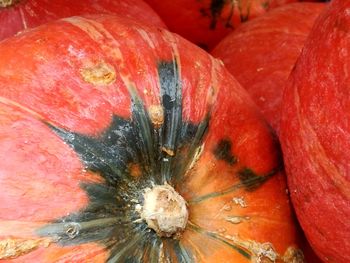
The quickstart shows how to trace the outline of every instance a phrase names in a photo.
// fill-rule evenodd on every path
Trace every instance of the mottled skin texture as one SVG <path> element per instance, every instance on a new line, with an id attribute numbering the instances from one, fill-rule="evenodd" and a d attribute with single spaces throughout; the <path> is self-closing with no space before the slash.
<path id="1" fill-rule="evenodd" d="M 350 27 L 350 2 L 334 0 L 316 23 L 307 41 L 304 49 L 292 73 L 285 91 L 282 113 L 281 130 L 281 139 L 288 178 L 292 199 L 300 222 L 311 244 L 323 261 L 345 263 L 350 262 L 350 157 L 349 153 L 350 143 L 350 130 L 349 121 L 350 99 L 349 91 L 350 79 L 348 73 L 350 69 L 349 59 L 350 43 L 349 35 Z"/>
<path id="2" fill-rule="evenodd" d="M 208 50 L 210 50 L 225 36 L 238 27 L 241 23 L 265 13 L 270 9 L 280 5 L 292 2 L 296 2 L 298 0 L 210 0 L 145 0 L 161 17 L 171 31 L 179 34 L 194 43 Z"/>
<path id="3" fill-rule="evenodd" d="M 248 262 L 273 258 L 282 263 L 285 253 L 289 256 L 298 238 L 291 213 L 284 176 L 281 171 L 281 159 L 276 140 L 247 93 L 219 62 L 198 47 L 165 30 L 143 26 L 139 23 L 117 17 L 100 16 L 66 19 L 42 26 L 2 42 L 0 48 L 0 258 L 20 262 L 159 262 L 161 258 L 176 262 Z M 143 204 L 144 189 L 168 183 L 186 200 L 189 213 L 188 224 L 178 239 L 158 237 L 141 218 L 137 208 Z M 14 256 L 8 245 L 17 251 Z"/>
<path id="4" fill-rule="evenodd" d="M 279 7 L 258 18 L 247 22 L 225 38 L 216 46 L 212 52 L 214 56 L 222 60 L 227 68 L 237 79 L 242 86 L 246 89 L 260 109 L 273 128 L 278 132 L 280 120 L 280 113 L 282 101 L 283 89 L 290 73 L 303 47 L 305 41 L 317 17 L 326 5 L 321 3 L 308 3 L 294 3 Z"/>
<path id="5" fill-rule="evenodd" d="M 28 28 L 30 28 L 61 18 L 80 15 L 97 14 L 113 14 L 122 15 L 126 17 L 135 19 L 149 25 L 154 25 L 160 27 L 165 28 L 164 24 L 156 13 L 142 0 L 85 0 L 81 1 L 61 0 L 17 0 L 12 6 L 2 7 L 0 1 L 0 40 L 4 39 Z"/>

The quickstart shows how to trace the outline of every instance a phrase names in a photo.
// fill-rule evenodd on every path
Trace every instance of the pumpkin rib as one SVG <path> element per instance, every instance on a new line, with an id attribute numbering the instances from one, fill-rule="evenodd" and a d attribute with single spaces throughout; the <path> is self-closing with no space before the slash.
<path id="1" fill-rule="evenodd" d="M 18 110 L 29 115 L 29 116 L 34 118 L 42 122 L 46 122 L 45 118 L 40 114 L 20 103 L 14 101 L 5 97 L 1 96 L 0 97 L 0 103 Z"/>
<path id="2" fill-rule="evenodd" d="M 202 202 L 212 198 L 220 197 L 224 195 L 229 194 L 241 188 L 246 188 L 244 187 L 250 186 L 255 187 L 262 184 L 271 177 L 275 175 L 278 171 L 279 170 L 275 170 L 263 176 L 258 176 L 250 178 L 244 182 L 241 182 L 230 187 L 226 189 L 219 191 L 206 194 L 202 196 L 200 196 L 188 201 L 189 204 L 194 204 Z"/>
<path id="3" fill-rule="evenodd" d="M 192 230 L 204 235 L 208 237 L 216 240 L 221 242 L 231 248 L 237 252 L 242 256 L 250 260 L 251 256 L 246 250 L 241 247 L 231 243 L 221 237 L 215 233 L 213 232 L 209 232 L 199 226 L 189 222 L 189 228 Z"/>
<path id="4" fill-rule="evenodd" d="M 307 136 L 300 136 L 301 139 L 304 140 L 305 150 L 309 150 L 311 152 L 307 156 L 312 164 L 319 164 L 312 169 L 320 169 L 328 172 L 327 177 L 323 171 L 317 174 L 321 175 L 325 179 L 332 181 L 332 185 L 336 187 L 345 198 L 350 199 L 350 189 L 346 189 L 347 181 L 345 177 L 343 177 L 341 173 L 335 165 L 328 159 L 324 148 L 316 133 L 308 119 L 308 116 L 302 114 L 302 109 L 300 105 L 300 97 L 297 89 L 295 89 L 294 96 L 295 103 L 295 107 L 297 110 L 297 118 L 303 132 L 307 134 Z M 307 138 L 307 142 L 305 141 Z"/>

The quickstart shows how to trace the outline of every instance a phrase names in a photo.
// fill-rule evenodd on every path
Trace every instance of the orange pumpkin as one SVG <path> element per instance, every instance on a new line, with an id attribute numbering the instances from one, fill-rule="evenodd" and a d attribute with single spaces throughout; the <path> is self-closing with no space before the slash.
<path id="1" fill-rule="evenodd" d="M 142 0 L 79 0 L 75 1 L 67 0 L 0 0 L 0 40 L 4 39 L 17 33 L 25 29 L 30 28 L 61 18 L 79 15 L 96 14 L 118 14 L 141 21 L 149 25 L 159 26 L 164 28 L 165 26 L 157 14 Z"/>
<path id="2" fill-rule="evenodd" d="M 0 43 L 0 185 L 0 259 L 18 262 L 302 262 L 302 255 L 296 246 L 297 235 L 293 221 L 281 165 L 279 148 L 266 123 L 245 91 L 218 61 L 196 46 L 165 30 L 147 27 L 133 21 L 117 17 L 100 16 L 67 18 L 35 29 Z"/>
<path id="3" fill-rule="evenodd" d="M 316 19 L 324 8 L 326 7 L 326 3 L 312 3 L 303 2 L 299 3 L 293 3 L 276 8 L 266 14 L 246 23 L 230 34 L 219 43 L 212 52 L 214 56 L 221 59 L 230 73 L 234 75 L 242 86 L 246 89 L 260 109 L 273 128 L 277 131 L 279 130 L 280 115 L 282 100 L 283 89 L 287 82 L 288 77 L 304 45 L 304 43 Z"/>
<path id="4" fill-rule="evenodd" d="M 230 33 L 242 23 L 267 12 L 274 7 L 299 0 L 208 0 L 145 0 L 160 16 L 169 28 L 172 31 L 177 33 L 196 44 L 210 51 L 223 37 Z"/>

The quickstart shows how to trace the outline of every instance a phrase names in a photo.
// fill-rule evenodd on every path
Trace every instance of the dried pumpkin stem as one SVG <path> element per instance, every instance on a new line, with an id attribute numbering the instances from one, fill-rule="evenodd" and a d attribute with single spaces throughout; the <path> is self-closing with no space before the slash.
<path id="1" fill-rule="evenodd" d="M 187 224 L 188 218 L 188 210 L 186 205 L 186 201 L 176 192 L 172 186 L 167 184 L 163 185 L 155 185 L 152 189 L 148 188 L 145 190 L 144 197 L 144 204 L 142 208 L 141 215 L 142 219 L 144 219 L 148 225 L 148 227 L 152 229 L 161 237 L 178 237 L 185 228 Z"/>

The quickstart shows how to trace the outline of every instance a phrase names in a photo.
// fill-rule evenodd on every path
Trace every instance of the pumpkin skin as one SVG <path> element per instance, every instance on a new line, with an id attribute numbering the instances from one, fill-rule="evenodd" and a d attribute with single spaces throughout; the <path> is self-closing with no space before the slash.
<path id="1" fill-rule="evenodd" d="M 4 39 L 17 33 L 27 28 L 35 27 L 45 23 L 51 21 L 61 18 L 79 15 L 90 14 L 117 14 L 136 19 L 145 23 L 148 25 L 153 25 L 165 28 L 164 24 L 156 13 L 142 0 L 118 0 L 114 1 L 110 0 L 87 0 L 81 1 L 59 0 L 2 0 L 0 3 L 0 40 Z"/>
<path id="2" fill-rule="evenodd" d="M 320 3 L 293 3 L 279 7 L 271 11 L 266 14 L 246 23 L 230 34 L 217 45 L 212 52 L 214 56 L 222 60 L 229 71 L 249 93 L 275 131 L 279 130 L 281 104 L 282 101 L 283 89 L 290 73 L 303 47 L 305 41 L 316 19 L 324 8 L 326 4 Z"/>
<path id="3" fill-rule="evenodd" d="M 207 50 L 211 50 L 223 37 L 230 33 L 243 22 L 265 13 L 270 9 L 284 4 L 298 1 L 296 0 L 242 0 L 236 1 L 214 0 L 145 0 L 161 17 L 171 31 L 179 34 L 194 43 Z"/>
<path id="4" fill-rule="evenodd" d="M 302 257 L 296 247 L 297 235 L 290 208 L 276 140 L 246 92 L 218 61 L 199 48 L 166 30 L 143 26 L 137 22 L 114 16 L 68 18 L 39 27 L 2 42 L 0 48 L 0 122 L 0 258 L 14 262 L 157 262 L 161 260 L 173 262 L 255 262 L 271 260 L 278 262 L 302 262 Z M 139 214 L 145 190 L 168 182 L 187 202 L 189 217 L 186 229 L 175 237 L 162 238 L 149 228 Z"/>
<path id="5" fill-rule="evenodd" d="M 350 2 L 334 0 L 317 21 L 310 35 L 291 75 L 287 85 L 283 99 L 281 126 L 281 139 L 292 200 L 300 223 L 310 243 L 322 260 L 326 262 L 337 262 L 341 263 L 350 262 L 350 227 L 348 223 L 350 216 L 350 200 L 349 196 L 350 182 L 349 171 L 350 157 L 348 153 L 349 145 L 349 93 L 348 88 L 350 80 L 347 74 L 350 66 L 347 54 L 350 49 L 350 43 L 347 33 L 350 28 Z"/>

